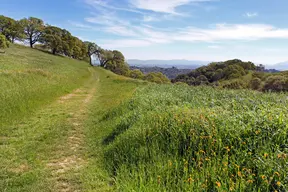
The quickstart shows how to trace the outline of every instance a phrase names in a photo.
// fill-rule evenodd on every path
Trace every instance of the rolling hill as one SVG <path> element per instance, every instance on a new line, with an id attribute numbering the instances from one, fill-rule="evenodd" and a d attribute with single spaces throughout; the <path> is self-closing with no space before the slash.
<path id="1" fill-rule="evenodd" d="M 91 67 L 88 63 L 55 55 L 21 46 L 14 45 L 4 54 L 0 55 L 0 122 L 0 190 L 10 192 L 19 191 L 23 192 L 78 191 L 206 191 L 284 191 L 288 188 L 287 171 L 288 154 L 287 147 L 288 102 L 286 93 L 264 93 L 256 91 L 219 89 L 207 86 L 190 87 L 182 83 L 176 84 L 159 84 L 137 80 L 118 75 L 99 67 Z M 238 73 L 239 66 L 253 67 L 252 63 L 242 63 L 229 68 L 227 77 L 235 77 L 234 72 Z M 214 77 L 207 68 L 203 67 L 198 71 L 203 75 Z M 243 76 L 248 79 L 253 75 L 243 70 Z"/>

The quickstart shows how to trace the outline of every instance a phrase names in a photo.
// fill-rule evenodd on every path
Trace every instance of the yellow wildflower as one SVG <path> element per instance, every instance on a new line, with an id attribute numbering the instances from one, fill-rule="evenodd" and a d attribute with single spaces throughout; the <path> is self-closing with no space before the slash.
<path id="1" fill-rule="evenodd" d="M 168 166 L 171 167 L 172 165 L 172 163 L 170 159 L 168 162 Z"/>
<path id="2" fill-rule="evenodd" d="M 258 135 L 260 132 L 260 130 L 257 130 L 254 132 Z"/>
<path id="3" fill-rule="evenodd" d="M 191 174 L 187 181 L 189 182 L 190 185 L 193 181 L 194 181 L 191 176 Z"/>
<path id="4" fill-rule="evenodd" d="M 250 183 L 253 183 L 253 180 L 249 180 L 246 182 Z"/>
<path id="5" fill-rule="evenodd" d="M 263 180 L 267 178 L 265 177 L 267 176 L 263 175 L 261 177 Z"/>
<path id="6" fill-rule="evenodd" d="M 268 154 L 266 153 L 264 153 L 264 157 L 267 158 L 268 156 Z"/>
<path id="7" fill-rule="evenodd" d="M 239 170 L 237 174 L 239 177 L 242 177 L 242 174 Z"/>
<path id="8" fill-rule="evenodd" d="M 216 183 L 217 187 L 221 187 L 221 183 L 217 181 Z"/>
<path id="9" fill-rule="evenodd" d="M 279 172 L 277 172 L 273 173 L 279 177 L 280 176 Z"/>
<path id="10" fill-rule="evenodd" d="M 161 176 L 158 175 L 157 179 L 159 184 L 161 181 Z"/>
<path id="11" fill-rule="evenodd" d="M 227 146 L 228 147 L 224 147 L 227 151 L 228 153 L 230 150 L 231 149 Z"/>
<path id="12" fill-rule="evenodd" d="M 278 181 L 276 184 L 278 185 L 276 186 L 281 186 L 281 182 Z"/>

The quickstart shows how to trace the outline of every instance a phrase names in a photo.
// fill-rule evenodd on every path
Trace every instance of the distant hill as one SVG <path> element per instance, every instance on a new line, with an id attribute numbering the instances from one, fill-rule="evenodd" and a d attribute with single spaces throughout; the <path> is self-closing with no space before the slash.
<path id="1" fill-rule="evenodd" d="M 272 66 L 270 66 L 278 70 L 285 71 L 283 70 L 288 70 L 288 61 L 284 62 L 278 63 Z"/>
<path id="2" fill-rule="evenodd" d="M 145 74 L 147 74 L 153 72 L 160 72 L 167 76 L 169 79 L 173 79 L 177 77 L 177 76 L 182 74 L 186 74 L 192 71 L 190 70 L 192 69 L 179 69 L 175 67 L 165 68 L 159 67 L 153 66 L 155 67 L 147 67 L 131 66 L 130 68 L 131 70 L 138 69 L 144 73 Z"/>
<path id="3" fill-rule="evenodd" d="M 195 69 L 201 66 L 206 65 L 210 63 L 209 61 L 200 61 L 178 60 L 145 60 L 129 59 L 131 60 L 127 60 L 127 61 L 130 66 L 147 67 L 153 67 L 155 66 L 163 68 L 167 68 L 176 67 L 179 69 Z"/>
<path id="4" fill-rule="evenodd" d="M 277 92 L 288 91 L 288 75 L 287 71 L 280 72 L 274 69 L 265 69 L 265 65 L 260 65 L 256 66 L 253 62 L 244 62 L 238 59 L 234 59 L 223 62 L 215 62 L 208 64 L 210 65 L 200 67 L 194 70 L 187 74 L 182 74 L 171 80 L 174 83 L 185 83 L 192 86 L 204 85 L 219 86 L 224 88 L 235 89 L 240 89 L 244 88 L 265 91 L 269 91 L 269 90 Z"/>

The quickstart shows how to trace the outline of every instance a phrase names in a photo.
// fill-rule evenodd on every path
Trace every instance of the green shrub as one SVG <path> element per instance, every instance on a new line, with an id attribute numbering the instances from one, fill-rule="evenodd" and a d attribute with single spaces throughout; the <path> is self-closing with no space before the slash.
<path id="1" fill-rule="evenodd" d="M 9 47 L 9 42 L 7 41 L 5 36 L 1 34 L 0 35 L 0 49 L 5 49 Z"/>
<path id="2" fill-rule="evenodd" d="M 144 74 L 138 69 L 134 69 L 136 70 L 130 70 L 130 77 L 136 79 L 143 79 L 144 78 Z"/>
<path id="3" fill-rule="evenodd" d="M 148 73 L 144 78 L 144 80 L 145 80 L 156 83 L 160 84 L 165 83 L 170 83 L 170 81 L 165 75 L 160 72 L 150 72 L 152 73 Z"/>
<path id="4" fill-rule="evenodd" d="M 198 85 L 205 85 L 209 84 L 209 82 L 206 76 L 202 75 L 198 76 L 195 80 L 195 84 Z"/>
<path id="5" fill-rule="evenodd" d="M 261 86 L 261 81 L 262 83 L 261 79 L 260 79 L 256 77 L 252 79 L 250 83 L 250 87 L 254 90 L 258 90 Z"/>
<path id="6" fill-rule="evenodd" d="M 247 86 L 245 82 L 239 79 L 235 79 L 237 80 L 232 80 L 221 86 L 224 88 L 231 89 L 240 89 L 247 88 Z"/>
<path id="7" fill-rule="evenodd" d="M 288 91 L 288 78 L 284 76 L 278 75 L 274 76 L 267 77 L 269 78 L 267 79 L 263 88 L 264 91 L 273 91 L 277 92 L 284 91 Z"/>

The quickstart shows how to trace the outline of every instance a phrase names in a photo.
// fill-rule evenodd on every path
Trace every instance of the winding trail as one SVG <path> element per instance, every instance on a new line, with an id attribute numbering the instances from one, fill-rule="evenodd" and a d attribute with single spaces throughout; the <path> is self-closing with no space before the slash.
<path id="1" fill-rule="evenodd" d="M 58 146 L 60 148 L 55 151 L 56 155 L 47 163 L 47 168 L 51 170 L 51 177 L 49 178 L 51 182 L 55 184 L 54 189 L 60 192 L 72 192 L 81 191 L 73 179 L 73 177 L 77 177 L 77 175 L 80 175 L 80 170 L 86 166 L 87 162 L 84 154 L 85 148 L 85 142 L 84 123 L 88 113 L 87 114 L 88 107 L 95 94 L 96 90 L 95 82 L 96 83 L 98 82 L 96 78 L 92 75 L 91 79 L 86 83 L 86 85 L 78 89 L 71 93 L 61 97 L 57 102 L 61 107 L 65 108 L 73 103 L 73 106 L 65 113 L 68 113 L 68 117 L 67 122 L 70 127 L 67 133 L 64 145 Z"/>
<path id="2" fill-rule="evenodd" d="M 1 162 L 0 167 L 1 171 L 0 178 L 0 191 L 15 192 L 13 191 L 30 192 L 80 192 L 84 191 L 97 192 L 114 191 L 114 180 L 105 168 L 103 161 L 104 155 L 104 147 L 101 141 L 110 133 L 111 128 L 101 123 L 102 116 L 109 110 L 118 105 L 126 98 L 130 97 L 133 92 L 138 85 L 130 80 L 126 82 L 126 78 L 119 76 L 100 68 L 88 68 L 91 74 L 85 82 L 77 89 L 53 101 L 49 104 L 44 105 L 29 116 L 22 119 L 9 126 L 9 135 L 0 137 L 0 148 L 1 152 L 0 157 Z"/>

